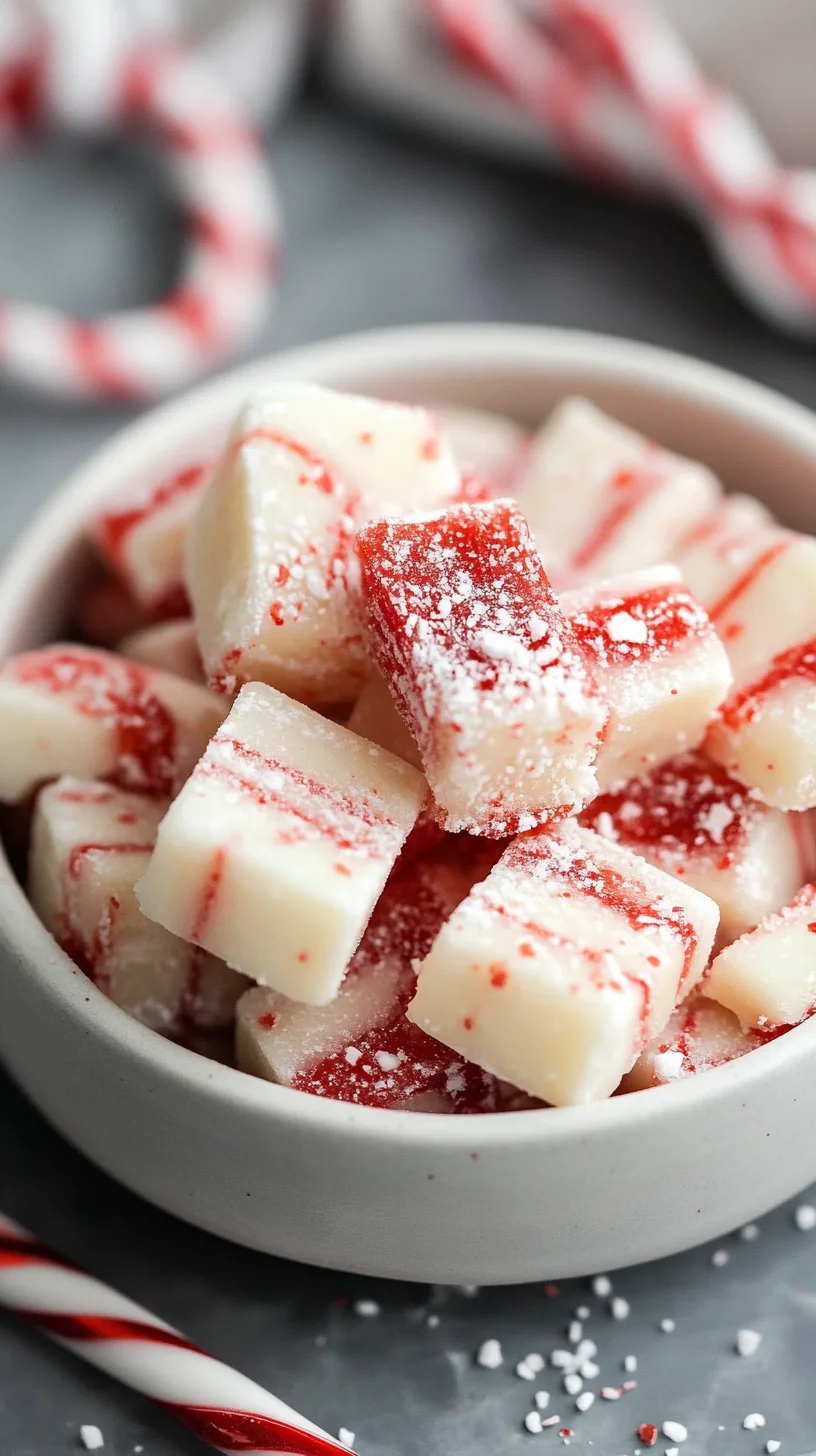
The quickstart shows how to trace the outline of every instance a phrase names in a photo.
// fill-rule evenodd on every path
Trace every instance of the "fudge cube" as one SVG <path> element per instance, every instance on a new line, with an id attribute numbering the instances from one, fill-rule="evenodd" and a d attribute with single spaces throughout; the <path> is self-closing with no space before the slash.
<path id="1" fill-rule="evenodd" d="M 106 996 L 140 1022 L 164 1034 L 177 1036 L 190 1027 L 215 1028 L 231 1023 L 236 1002 L 249 983 L 221 962 L 143 917 L 136 901 L 133 887 L 147 867 L 167 801 L 128 793 L 103 784 L 63 778 L 40 791 L 34 816 L 28 875 L 29 894 L 35 911 L 61 946 Z"/>
<path id="2" fill-rule="evenodd" d="M 631 852 L 570 821 L 552 831 L 540 830 L 513 841 L 487 879 L 454 911 L 419 968 L 416 994 L 408 1009 L 409 1019 L 489 1072 L 552 1104 L 584 1103 L 609 1096 L 654 1034 L 665 1024 L 679 995 L 686 995 L 702 976 L 717 929 L 718 909 L 705 895 L 656 869 Z"/>
<path id="3" fill-rule="evenodd" d="M 777 530 L 747 554 L 740 570 L 709 609 L 716 628 L 727 649 L 734 678 L 734 685 L 706 739 L 706 751 L 767 803 L 782 809 L 803 810 L 816 806 L 816 539 Z"/>
<path id="4" fill-rule="evenodd" d="M 397 707 L 387 684 L 381 674 L 375 672 L 363 688 L 357 700 L 347 723 L 348 728 L 420 769 L 421 763 L 419 749 Z"/>
<path id="5" fill-rule="evenodd" d="M 517 478 L 525 462 L 530 438 L 527 432 L 508 416 L 448 405 L 433 410 L 445 439 L 450 446 L 462 474 L 464 499 L 489 499 L 512 493 Z"/>
<path id="6" fill-rule="evenodd" d="M 708 610 L 724 592 L 742 573 L 745 563 L 761 543 L 770 544 L 778 532 L 770 512 L 754 497 L 737 494 L 725 498 L 706 516 L 701 519 L 674 547 L 670 557 L 680 568 L 683 578 L 696 597 Z"/>
<path id="7" fill-rule="evenodd" d="M 675 567 L 661 566 L 560 594 L 560 603 L 589 662 L 594 676 L 609 705 L 610 717 L 595 765 L 600 790 L 611 789 L 686 749 L 696 747 L 727 694 L 732 680 L 728 657 L 707 616 L 683 584 Z"/>
<path id="8" fill-rule="evenodd" d="M 212 460 L 189 464 L 142 490 L 123 505 L 100 515 L 92 529 L 93 540 L 105 563 L 141 605 L 155 611 L 180 614 L 186 601 L 184 581 L 184 553 L 189 529 L 214 466 Z"/>
<path id="9" fill-rule="evenodd" d="M 299 1001 L 322 1006 L 336 995 L 348 964 L 401 847 L 427 796 L 426 782 L 413 767 L 268 686 L 254 683 L 243 688 L 227 719 L 163 821 L 150 867 L 136 889 L 143 911 L 166 928 L 221 957 L 238 971 Z"/>
<path id="10" fill-rule="evenodd" d="M 575 581 L 611 575 L 671 559 L 673 546 L 716 506 L 721 486 L 708 468 L 664 450 L 647 438 L 604 414 L 586 399 L 569 397 L 557 407 L 532 443 L 526 465 L 517 484 L 517 496 L 546 564 Z"/>
<path id="11" fill-rule="evenodd" d="M 672 759 L 642 778 L 630 781 L 621 791 L 599 795 L 582 814 L 580 822 L 609 839 L 630 848 L 657 867 L 684 880 L 716 901 L 721 913 L 719 943 L 726 944 L 756 926 L 767 914 L 785 905 L 816 869 L 816 827 L 813 814 L 787 814 L 762 804 L 712 760 L 698 751 Z"/>
<path id="12" fill-rule="evenodd" d="M 163 622 L 144 628 L 125 637 L 118 643 L 117 652 L 130 660 L 174 674 L 178 677 L 201 684 L 205 680 L 194 624 L 188 617 Z"/>
<path id="13" fill-rule="evenodd" d="M 381 670 L 416 743 L 443 827 L 501 837 L 579 808 L 597 791 L 593 764 L 608 712 L 555 598 L 522 516 L 510 501 L 460 505 L 443 512 L 404 520 L 372 522 L 359 533 L 358 545 L 371 642 Z"/>
<path id="14" fill-rule="evenodd" d="M 258 1076 L 331 1099 L 387 1107 L 419 1106 L 416 1099 L 433 1094 L 440 1100 L 432 1110 L 475 1110 L 496 1101 L 494 1080 L 407 1021 L 404 1010 L 413 993 L 416 979 L 413 963 L 425 957 L 442 925 L 474 883 L 490 866 L 465 853 L 457 865 L 449 855 L 415 864 L 391 881 L 378 903 L 335 1000 L 325 1006 L 308 1006 L 259 986 L 242 997 L 236 1017 L 236 1051 L 239 1068 Z"/>
<path id="15" fill-rule="evenodd" d="M 705 984 L 706 994 L 733 1012 L 744 1028 L 770 1029 L 798 1024 L 816 1009 L 816 885 L 808 883 L 788 905 L 766 917 L 757 927 L 728 946 L 714 959 Z"/>
<path id="16" fill-rule="evenodd" d="M 121 787 L 142 792 L 172 795 L 183 783 L 229 708 L 224 699 L 196 684 L 104 651 L 70 644 L 56 644 L 8 659 L 0 670 L 0 802 L 17 802 L 38 784 L 63 774 L 110 780 Z"/>
<path id="17" fill-rule="evenodd" d="M 460 474 L 431 414 L 419 407 L 387 403 L 338 393 L 312 385 L 281 384 L 254 398 L 240 416 L 218 472 L 208 489 L 190 535 L 188 578 L 203 659 L 211 681 L 224 692 L 255 678 L 312 704 L 353 699 L 368 675 L 364 640 L 350 591 L 357 579 L 354 539 L 358 524 L 370 518 L 444 504 L 456 497 Z"/>
<path id="18" fill-rule="evenodd" d="M 622 1080 L 620 1091 L 631 1092 L 671 1083 L 725 1064 L 763 1044 L 768 1038 L 755 1031 L 744 1031 L 736 1016 L 724 1007 L 704 996 L 695 994 L 675 1010 L 664 1028 L 643 1051 L 631 1070 Z"/>

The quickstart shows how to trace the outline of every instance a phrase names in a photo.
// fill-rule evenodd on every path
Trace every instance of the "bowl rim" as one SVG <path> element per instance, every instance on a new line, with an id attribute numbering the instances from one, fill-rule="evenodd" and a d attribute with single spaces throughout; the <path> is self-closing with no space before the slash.
<path id="1" fill-rule="evenodd" d="M 411 326 L 361 332 L 288 350 L 223 374 L 130 422 L 70 473 L 18 537 L 0 568 L 0 638 L 5 618 L 19 626 L 18 594 L 25 595 L 82 535 L 88 505 L 135 449 L 170 442 L 211 411 L 275 377 L 391 369 L 465 369 L 469 374 L 494 373 L 503 366 L 543 373 L 574 369 L 615 384 L 639 386 L 725 414 L 811 456 L 816 470 L 816 414 L 774 391 L 721 368 L 669 350 L 605 335 L 531 325 L 460 324 Z M 6 952 L 22 963 L 38 989 L 85 1032 L 109 1040 L 130 1063 L 184 1085 L 185 1089 L 257 1114 L 340 1135 L 467 1151 L 521 1144 L 552 1144 L 602 1139 L 652 1119 L 691 1112 L 701 1099 L 744 1095 L 759 1081 L 793 1070 L 816 1050 L 816 1017 L 731 1063 L 674 1083 L 582 1105 L 460 1117 L 398 1111 L 325 1099 L 253 1077 L 170 1041 L 132 1019 L 83 975 L 40 923 L 0 845 L 0 940 Z"/>

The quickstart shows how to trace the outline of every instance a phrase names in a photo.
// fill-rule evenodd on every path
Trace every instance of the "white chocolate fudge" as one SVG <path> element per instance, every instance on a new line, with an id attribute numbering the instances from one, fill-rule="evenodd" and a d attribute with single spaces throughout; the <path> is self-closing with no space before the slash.
<path id="1" fill-rule="evenodd" d="M 816 806 L 816 539 L 776 530 L 764 533 L 729 583 L 708 610 L 728 653 L 734 678 L 734 686 L 706 740 L 706 751 L 768 804 L 787 810 L 804 810 Z"/>
<path id="2" fill-rule="evenodd" d="M 117 650 L 122 656 L 150 667 L 158 668 L 190 681 L 204 683 L 204 674 L 194 624 L 188 617 L 159 623 L 130 634 L 119 642 Z"/>
<path id="3" fill-rule="evenodd" d="M 474 883 L 490 866 L 465 844 L 458 861 L 449 853 L 415 864 L 391 881 L 380 899 L 335 999 L 328 1006 L 308 1006 L 264 987 L 251 990 L 241 999 L 236 1016 L 236 1052 L 239 1069 L 317 1095 L 369 1105 L 420 1109 L 419 1098 L 436 1094 L 446 1111 L 489 1109 L 496 1099 L 495 1081 L 410 1023 L 403 1013 L 416 985 L 413 965 L 426 955 L 442 925 Z"/>
<path id="4" fill-rule="evenodd" d="M 716 506 L 720 492 L 719 482 L 705 466 L 673 454 L 605 414 L 584 398 L 568 398 L 558 405 L 533 442 L 515 492 L 547 566 L 575 581 L 608 576 L 671 559 L 673 545 Z"/>
<path id="5" fill-rule="evenodd" d="M 502 837 L 581 807 L 597 790 L 593 764 L 608 711 L 554 595 L 523 518 L 510 501 L 452 506 L 447 511 L 396 521 L 376 521 L 360 530 L 358 545 L 371 644 L 382 672 L 417 745 L 434 795 L 439 822 L 447 829 Z"/>
<path id="6" fill-rule="evenodd" d="M 55 644 L 8 659 L 0 670 L 0 802 L 17 802 L 38 784 L 65 773 L 84 778 L 108 779 L 122 787 L 142 792 L 173 794 L 183 783 L 227 712 L 228 702 L 203 687 L 104 651 L 70 644 Z"/>
<path id="7" fill-rule="evenodd" d="M 678 997 L 687 994 L 702 976 L 717 929 L 718 909 L 706 896 L 649 865 L 639 857 L 570 821 L 552 832 L 541 831 L 516 839 L 484 882 L 476 886 L 447 922 L 419 970 L 416 996 L 407 1010 L 410 1020 L 495 1075 L 552 1104 L 583 1103 L 610 1096 L 646 1044 L 666 1022 Z"/>
<path id="8" fill-rule="evenodd" d="M 765 1043 L 768 1039 L 757 1032 L 743 1030 L 737 1017 L 724 1007 L 702 995 L 693 995 L 674 1011 L 666 1026 L 643 1051 L 630 1072 L 623 1078 L 620 1091 L 633 1092 L 678 1081 L 725 1064 Z"/>
<path id="9" fill-rule="evenodd" d="M 728 692 L 732 679 L 727 654 L 706 614 L 682 582 L 676 567 L 660 566 L 560 594 L 560 603 L 584 652 L 588 655 L 594 676 L 609 705 L 610 718 L 594 765 L 601 791 L 617 787 L 676 754 L 697 746 Z"/>
<path id="10" fill-rule="evenodd" d="M 190 535 L 188 578 L 204 665 L 213 684 L 226 692 L 251 679 L 265 681 L 302 700 L 317 703 L 353 699 L 368 673 L 364 640 L 351 595 L 357 580 L 354 541 L 357 526 L 371 518 L 442 505 L 456 498 L 460 478 L 452 453 L 442 442 L 436 422 L 426 409 L 351 396 L 307 384 L 280 384 L 253 399 L 240 416 L 218 472 L 207 491 Z"/>
<path id="11" fill-rule="evenodd" d="M 807 884 L 787 906 L 765 918 L 757 928 L 732 943 L 714 959 L 705 984 L 706 994 L 733 1012 L 744 1028 L 768 1029 L 795 1025 L 811 1014 L 816 1006 L 816 885 Z"/>
<path id="12" fill-rule="evenodd" d="M 149 486 L 114 510 L 101 514 L 93 526 L 93 539 L 103 559 L 141 605 L 169 614 L 182 613 L 186 599 L 184 580 L 184 554 L 189 529 L 213 470 L 213 462 L 207 461 L 188 465 Z"/>
<path id="13" fill-rule="evenodd" d="M 675 758 L 616 792 L 599 795 L 582 814 L 581 822 L 612 841 L 625 845 L 659 868 L 702 891 L 717 903 L 721 913 L 719 944 L 723 946 L 757 925 L 767 914 L 785 905 L 816 869 L 816 821 L 813 814 L 788 814 L 763 805 L 717 764 L 697 751 Z"/>
<path id="14" fill-rule="evenodd" d="M 337 994 L 348 964 L 403 843 L 425 801 L 428 786 L 416 769 L 264 684 L 249 684 L 242 690 L 228 718 L 161 824 L 155 853 L 137 892 L 143 911 L 171 931 L 211 951 L 244 974 L 299 1001 L 322 1006 Z"/>
<path id="15" fill-rule="evenodd" d="M 375 672 L 363 688 L 348 720 L 347 726 L 353 731 L 417 767 L 421 769 L 421 759 L 418 747 L 398 710 L 387 684 L 381 674 Z"/>
<path id="16" fill-rule="evenodd" d="M 754 497 L 739 494 L 725 497 L 678 542 L 670 557 L 680 568 L 684 581 L 706 609 L 710 609 L 742 571 L 756 549 L 757 543 L 772 541 L 778 530 L 769 511 Z"/>
<path id="17" fill-rule="evenodd" d="M 142 1023 L 165 1034 L 178 1035 L 189 1027 L 221 1027 L 232 1022 L 236 1001 L 249 983 L 221 962 L 143 917 L 136 901 L 133 888 L 149 862 L 159 823 L 167 808 L 167 800 L 126 793 L 107 785 L 63 778 L 41 790 L 35 810 L 29 860 L 29 895 L 37 914 L 62 947 L 109 998 Z"/>
<path id="18" fill-rule="evenodd" d="M 473 498 L 475 488 L 483 487 L 485 499 L 512 493 L 517 477 L 523 466 L 530 439 L 528 432 L 507 416 L 452 406 L 441 406 L 434 409 L 435 416 L 462 472 L 468 498 Z"/>

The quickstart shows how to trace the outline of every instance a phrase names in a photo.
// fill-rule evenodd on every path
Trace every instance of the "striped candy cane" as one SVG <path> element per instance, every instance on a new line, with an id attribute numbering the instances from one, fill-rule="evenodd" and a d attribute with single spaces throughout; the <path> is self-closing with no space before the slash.
<path id="1" fill-rule="evenodd" d="M 281 1456 L 334 1456 L 348 1449 L 249 1379 L 206 1354 L 169 1325 L 54 1254 L 15 1222 L 0 1214 L 0 1303 L 79 1357 L 154 1401 L 221 1453 L 277 1453 Z"/>
<path id="2" fill-rule="evenodd" d="M 522 7 L 513 0 L 424 0 L 459 53 L 486 74 L 542 124 L 552 144 L 570 163 L 590 172 L 638 182 L 657 173 L 664 187 L 700 218 L 725 266 L 749 301 L 775 323 L 802 333 L 816 330 L 816 173 L 783 170 L 748 114 L 736 99 L 711 85 L 665 20 L 653 9 L 634 0 L 530 0 Z"/>
<path id="3" fill-rule="evenodd" d="M 49 25 L 45 0 L 20 10 L 13 0 L 0 0 L 0 143 L 8 147 L 24 133 L 42 127 L 99 131 L 115 129 L 145 131 L 159 146 L 171 188 L 187 222 L 187 243 L 179 282 L 170 295 L 154 305 L 86 321 L 31 303 L 0 298 L 0 373 L 45 393 L 73 399 L 146 399 L 178 387 L 231 355 L 255 333 L 272 301 L 280 229 L 276 199 L 259 141 L 219 82 L 191 54 L 165 41 L 123 46 L 94 59 L 92 42 L 106 13 L 115 18 L 116 0 L 72 0 L 69 8 L 59 3 Z"/>

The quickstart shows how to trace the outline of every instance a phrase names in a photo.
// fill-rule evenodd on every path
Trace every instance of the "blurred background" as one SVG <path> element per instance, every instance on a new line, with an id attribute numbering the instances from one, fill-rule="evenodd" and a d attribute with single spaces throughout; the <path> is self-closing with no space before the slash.
<path id="1" fill-rule="evenodd" d="M 812 0 L 660 0 L 659 7 L 711 83 L 734 90 L 758 131 L 723 106 L 698 153 L 671 151 L 663 103 L 681 78 L 699 104 L 712 90 L 635 27 L 629 69 L 598 39 L 588 48 L 588 18 L 604 12 L 628 27 L 632 7 L 429 3 L 424 0 L 183 0 L 80 0 L 13 4 L 0 2 L 0 119 L 9 122 L 0 193 L 0 287 L 9 300 L 30 300 L 84 319 L 143 308 L 176 288 L 189 230 L 177 174 L 134 127 L 114 135 L 104 82 L 128 45 L 181 38 L 256 132 L 284 221 L 278 294 L 272 304 L 261 285 L 251 316 L 224 350 L 223 363 L 346 332 L 403 323 L 491 320 L 577 327 L 645 340 L 722 363 L 816 408 L 814 201 L 807 167 L 816 163 L 816 6 Z M 0 1181 L 9 1211 L 333 1429 L 353 1427 L 365 1456 L 502 1456 L 527 1447 L 519 1422 L 528 1397 L 507 1372 L 496 1380 L 472 1369 L 471 1356 L 481 1339 L 500 1335 L 513 1359 L 553 1342 L 586 1290 L 576 1282 L 547 1302 L 535 1288 L 479 1296 L 385 1285 L 297 1268 L 219 1243 L 143 1205 L 69 1150 L 4 1081 Z M 783 1438 L 782 1456 L 805 1456 L 816 1444 L 816 1407 L 812 1371 L 816 1334 L 816 1236 L 797 1231 L 788 1208 L 767 1219 L 757 1242 L 733 1240 L 717 1265 L 709 1248 L 621 1276 L 618 1286 L 634 1306 L 630 1325 L 614 1333 L 615 1355 L 650 1350 L 637 1405 L 643 1419 L 679 1418 L 689 1424 L 688 1456 L 762 1452 L 766 1437 Z M 113 1456 L 168 1456 L 200 1449 L 140 1403 L 0 1319 L 0 1447 L 6 1456 L 54 1456 L 76 1449 L 80 1422 L 99 1422 Z M 45 352 L 8 365 L 8 325 L 0 326 L 0 362 L 11 376 L 0 389 L 0 547 L 5 550 L 37 505 L 88 452 L 144 406 L 140 401 L 57 398 Z M 553 124 L 546 85 L 554 54 L 579 67 L 596 114 L 583 134 L 580 164 Z M 799 208 L 795 282 L 781 280 L 753 230 L 758 195 L 780 238 L 777 207 Z M 632 1411 L 599 1406 L 581 1430 L 604 1456 L 633 1450 Z M 54 41 L 50 100 L 31 92 L 31 20 Z M 510 94 L 504 47 L 511 29 L 536 25 L 536 47 L 513 49 L 526 107 Z M 752 1363 L 732 1358 L 734 1331 L 745 1325 L 763 1330 L 763 1349 Z M 615 187 L 595 180 L 599 134 L 621 163 Z M 347 1307 L 362 1292 L 383 1304 L 381 1320 L 356 1322 Z M 499 82 L 466 28 L 476 17 L 492 44 Z M 766 1413 L 768 1429 L 749 1435 L 740 1424 L 753 1409 Z M 666 1315 L 678 1320 L 672 1337 L 654 1333 Z"/>

